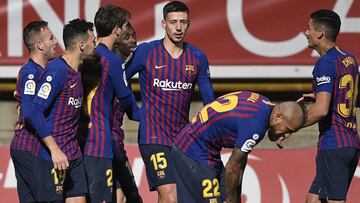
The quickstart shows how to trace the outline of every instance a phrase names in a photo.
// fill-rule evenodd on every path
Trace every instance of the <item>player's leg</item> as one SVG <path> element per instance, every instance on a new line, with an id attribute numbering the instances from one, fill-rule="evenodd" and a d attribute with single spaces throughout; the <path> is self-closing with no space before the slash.
<path id="1" fill-rule="evenodd" d="M 116 202 L 119 203 L 126 203 L 127 201 L 126 197 L 125 196 L 121 187 L 119 188 L 117 188 L 116 191 Z M 129 202 L 131 202 L 130 200 Z"/>
<path id="2" fill-rule="evenodd" d="M 141 203 L 143 202 L 135 182 L 134 176 L 125 151 L 121 150 L 117 150 L 114 154 L 113 162 L 114 172 L 114 177 L 116 177 L 116 189 L 121 187 L 121 193 L 117 194 L 117 202 L 123 202 L 123 199 L 126 199 L 127 202 L 134 203 Z M 122 192 L 122 197 L 120 196 L 121 194 Z"/>
<path id="3" fill-rule="evenodd" d="M 140 152 L 143 160 L 145 164 L 147 178 L 150 190 L 151 192 L 156 190 L 159 196 L 158 201 L 160 203 L 173 203 L 177 202 L 176 193 L 175 177 L 173 169 L 173 161 L 171 157 L 171 147 L 166 146 L 162 145 L 155 145 L 148 144 L 144 145 L 139 145 Z"/>
<path id="4" fill-rule="evenodd" d="M 88 188 L 87 202 L 91 203 L 106 202 L 112 202 L 113 194 L 112 195 L 113 187 L 113 177 L 112 160 L 110 159 L 96 157 L 84 156 L 84 165 Z"/>
<path id="5" fill-rule="evenodd" d="M 320 187 L 319 184 L 317 175 L 314 179 L 309 191 L 309 192 L 306 198 L 306 203 L 321 203 L 319 196 L 319 191 Z"/>
<path id="6" fill-rule="evenodd" d="M 49 160 L 45 160 L 35 157 L 34 165 L 34 169 L 36 172 L 34 178 L 36 186 L 36 192 L 34 196 L 36 202 L 64 202 L 64 183 L 66 175 L 66 171 L 62 170 L 58 170 L 54 169 L 53 162 Z"/>
<path id="7" fill-rule="evenodd" d="M 174 161 L 174 170 L 176 178 L 176 187 L 177 191 L 178 203 L 205 203 L 214 202 L 221 203 L 222 201 L 221 194 L 222 190 L 221 185 L 221 169 L 217 169 L 204 164 L 199 163 L 191 159 L 178 150 L 174 146 L 171 153 Z"/>
<path id="8" fill-rule="evenodd" d="M 319 162 L 319 167 L 317 167 L 317 173 L 319 174 L 320 190 L 324 193 L 323 197 L 320 193 L 320 200 L 327 200 L 327 202 L 337 203 L 341 203 L 346 201 L 347 194 L 352 178 L 354 174 L 354 167 L 358 160 L 357 157 L 357 149 L 349 147 L 347 148 L 343 148 L 332 150 L 319 152 L 320 157 Z"/>
<path id="9" fill-rule="evenodd" d="M 64 189 L 66 198 L 66 203 L 85 203 L 86 201 L 86 196 L 88 192 L 87 188 L 87 184 L 84 166 L 83 158 L 82 157 L 80 158 L 75 160 L 71 160 L 70 163 L 69 169 L 67 171 L 66 177 L 64 185 Z"/>
<path id="10" fill-rule="evenodd" d="M 166 184 L 164 185 L 159 186 L 156 188 L 158 195 L 158 203 L 175 203 L 177 202 L 176 189 L 176 184 Z"/>
<path id="11" fill-rule="evenodd" d="M 320 173 L 320 169 L 318 168 L 320 163 L 319 162 L 319 152 L 316 157 L 316 175 L 313 181 L 306 198 L 306 203 L 321 203 L 321 202 L 319 195 L 320 190 L 321 192 L 320 186 L 318 174 L 319 171 Z"/>
<path id="12" fill-rule="evenodd" d="M 17 189 L 19 200 L 22 203 L 26 203 L 35 202 L 35 201 L 30 191 L 33 183 L 34 181 L 32 180 L 34 171 L 33 170 L 33 161 L 34 157 L 29 152 L 15 151 L 11 150 L 10 154 L 13 161 L 15 171 L 15 175 L 17 180 Z"/>

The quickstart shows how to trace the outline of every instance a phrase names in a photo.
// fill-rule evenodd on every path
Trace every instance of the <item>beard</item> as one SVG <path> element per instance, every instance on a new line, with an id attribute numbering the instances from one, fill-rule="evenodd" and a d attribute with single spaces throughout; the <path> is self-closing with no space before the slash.
<path id="1" fill-rule="evenodd" d="M 274 129 L 275 128 L 270 128 L 268 131 L 268 136 L 271 142 L 272 141 L 273 142 L 278 140 L 279 137 L 277 135 Z"/>

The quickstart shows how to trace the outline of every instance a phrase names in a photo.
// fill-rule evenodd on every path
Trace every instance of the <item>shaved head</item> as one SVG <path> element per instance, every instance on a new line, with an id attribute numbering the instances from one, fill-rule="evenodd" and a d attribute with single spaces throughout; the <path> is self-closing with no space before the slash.
<path id="1" fill-rule="evenodd" d="M 288 102 L 283 102 L 279 104 L 274 107 L 270 117 L 270 128 L 268 134 L 270 140 L 275 141 L 282 137 L 283 137 L 297 131 L 305 124 L 306 118 L 306 111 L 304 107 L 298 103 L 291 101 L 286 101 Z"/>
<path id="2" fill-rule="evenodd" d="M 291 101 L 286 101 L 288 102 L 283 102 L 279 104 L 280 113 L 284 115 L 284 117 L 289 123 L 289 124 L 295 128 L 295 131 L 302 127 L 305 124 L 306 120 L 306 115 L 305 110 L 299 103 Z"/>

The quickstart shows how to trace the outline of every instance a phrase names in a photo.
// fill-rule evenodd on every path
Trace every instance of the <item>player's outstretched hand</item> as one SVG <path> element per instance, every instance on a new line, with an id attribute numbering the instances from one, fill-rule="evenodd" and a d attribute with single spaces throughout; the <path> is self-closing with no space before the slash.
<path id="1" fill-rule="evenodd" d="M 56 170 L 65 170 L 69 167 L 69 163 L 66 155 L 62 152 L 60 148 L 57 147 L 51 150 L 51 155 L 52 161 Z"/>

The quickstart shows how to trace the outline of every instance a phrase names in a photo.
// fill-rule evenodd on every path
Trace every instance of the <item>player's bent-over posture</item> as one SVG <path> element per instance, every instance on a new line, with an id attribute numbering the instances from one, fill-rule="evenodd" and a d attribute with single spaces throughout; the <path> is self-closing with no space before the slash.
<path id="1" fill-rule="evenodd" d="M 277 105 L 272 104 L 267 98 L 256 93 L 248 92 L 235 92 L 220 97 L 213 102 L 207 105 L 193 117 L 192 121 L 179 133 L 174 142 L 172 154 L 175 165 L 178 203 L 225 202 L 229 203 L 239 202 L 241 195 L 242 179 L 247 160 L 248 155 L 255 146 L 263 139 L 266 132 L 268 131 L 268 136 L 271 141 L 282 141 L 290 136 L 290 134 L 296 131 L 304 124 L 306 114 L 301 105 L 295 102 L 284 102 Z M 220 156 L 220 152 L 222 148 L 233 148 L 232 153 L 224 169 Z"/>

